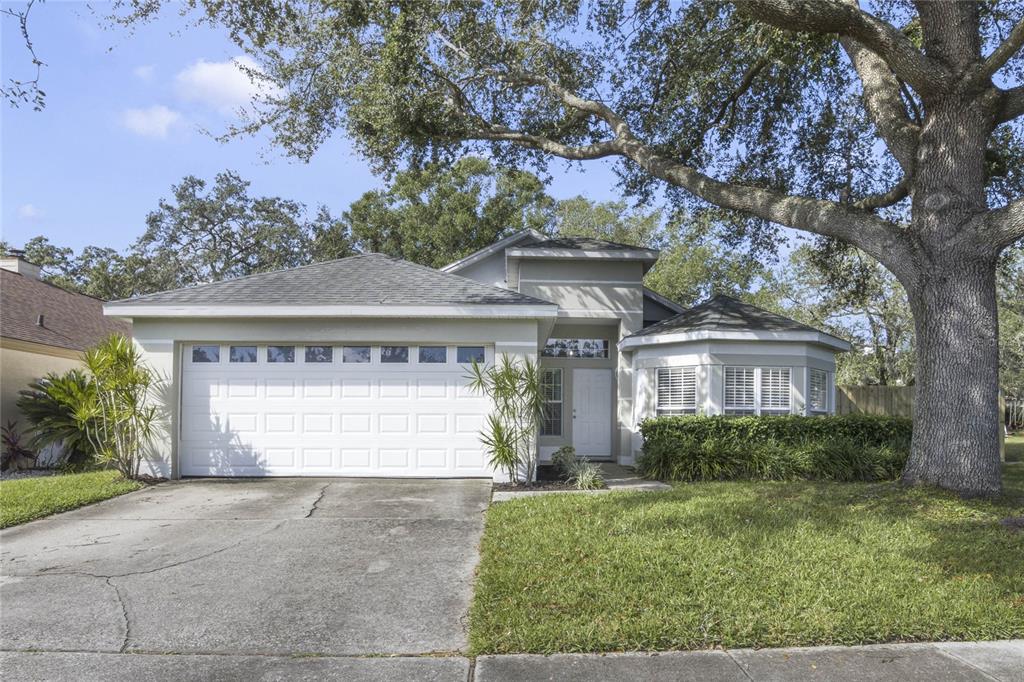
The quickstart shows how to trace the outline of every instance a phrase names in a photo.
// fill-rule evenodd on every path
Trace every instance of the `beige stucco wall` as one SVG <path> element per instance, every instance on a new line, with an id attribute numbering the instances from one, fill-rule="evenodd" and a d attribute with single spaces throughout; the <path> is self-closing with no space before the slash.
<path id="1" fill-rule="evenodd" d="M 807 414 L 806 401 L 809 377 L 808 368 L 821 369 L 829 373 L 829 390 L 834 392 L 835 352 L 820 345 L 801 342 L 747 341 L 697 341 L 647 346 L 621 354 L 630 358 L 635 377 L 634 406 L 632 419 L 631 452 L 635 458 L 643 447 L 638 425 L 645 419 L 656 416 L 656 372 L 658 367 L 696 367 L 698 410 L 704 414 L 722 414 L 724 395 L 724 366 L 791 367 L 791 414 Z M 834 408 L 834 395 L 829 402 Z"/>
<path id="2" fill-rule="evenodd" d="M 146 459 L 147 474 L 177 478 L 177 440 L 181 386 L 179 381 L 182 348 L 193 343 L 247 341 L 269 343 L 329 343 L 364 342 L 368 344 L 392 342 L 405 343 L 470 343 L 493 344 L 497 355 L 504 354 L 535 359 L 537 350 L 538 322 L 532 319 L 432 319 L 390 318 L 341 319 L 337 318 L 247 319 L 150 319 L 134 319 L 133 336 L 146 361 L 164 382 L 160 393 L 163 406 L 161 431 Z"/>
<path id="3" fill-rule="evenodd" d="M 5 425 L 12 420 L 17 421 L 19 434 L 25 435 L 29 425 L 16 405 L 20 391 L 27 388 L 29 383 L 51 372 L 62 373 L 70 369 L 81 366 L 80 354 L 76 351 L 5 339 L 0 339 L 0 423 Z M 51 456 L 56 453 L 46 453 Z"/>

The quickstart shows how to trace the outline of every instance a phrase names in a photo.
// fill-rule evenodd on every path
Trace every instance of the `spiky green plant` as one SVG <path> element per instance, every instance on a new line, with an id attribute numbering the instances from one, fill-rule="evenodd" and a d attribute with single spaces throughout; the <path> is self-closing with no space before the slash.
<path id="1" fill-rule="evenodd" d="M 95 402 L 95 389 L 88 375 L 80 369 L 74 368 L 62 374 L 50 373 L 40 379 L 29 384 L 28 389 L 21 391 L 17 404 L 29 425 L 29 445 L 39 451 L 55 445 L 62 447 L 64 459 L 72 464 L 77 464 L 93 455 L 94 451 L 87 434 L 87 426 L 82 425 L 76 416 L 79 411 Z"/>
<path id="2" fill-rule="evenodd" d="M 488 397 L 492 403 L 492 410 L 487 419 L 481 439 L 490 456 L 490 465 L 506 472 L 510 480 L 516 483 L 534 481 L 537 463 L 536 440 L 544 405 L 539 364 L 536 360 L 515 358 L 504 353 L 494 365 L 481 365 L 474 362 L 467 377 L 471 389 Z"/>
<path id="3" fill-rule="evenodd" d="M 141 354 L 129 338 L 114 334 L 86 353 L 84 362 L 96 395 L 96 400 L 91 404 L 81 406 L 75 417 L 84 428 L 100 462 L 114 466 L 126 479 L 137 479 L 145 449 L 152 440 L 157 411 L 151 399 L 158 382 L 152 371 L 143 363 Z"/>

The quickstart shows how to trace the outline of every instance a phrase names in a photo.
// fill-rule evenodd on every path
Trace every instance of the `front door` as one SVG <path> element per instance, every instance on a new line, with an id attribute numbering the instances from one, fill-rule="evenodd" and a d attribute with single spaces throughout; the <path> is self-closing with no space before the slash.
<path id="1" fill-rule="evenodd" d="M 611 457 L 612 396 L 612 369 L 572 369 L 573 446 L 578 456 L 601 458 Z"/>

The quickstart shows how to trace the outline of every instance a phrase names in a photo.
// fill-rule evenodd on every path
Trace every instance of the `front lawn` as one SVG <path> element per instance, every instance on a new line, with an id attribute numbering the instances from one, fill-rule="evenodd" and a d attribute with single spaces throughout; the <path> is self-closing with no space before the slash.
<path id="1" fill-rule="evenodd" d="M 967 501 L 933 490 L 906 490 L 893 483 L 736 482 L 681 484 L 666 493 L 618 493 L 602 495 L 551 495 L 500 503 L 488 510 L 475 598 L 471 610 L 471 653 L 644 650 L 788 646 L 922 640 L 1018 638 L 1024 636 L 1024 532 L 999 524 L 1002 518 L 1024 515 L 1024 468 L 1006 466 L 1006 495 L 999 502 Z"/>
<path id="2" fill-rule="evenodd" d="M 1015 462 L 1020 463 L 1024 462 L 1024 435 L 1007 436 L 1005 443 L 1005 456 L 1006 462 Z"/>
<path id="3" fill-rule="evenodd" d="M 93 471 L 84 473 L 0 481 L 0 528 L 4 528 L 120 495 L 141 488 L 141 483 L 125 480 L 115 471 Z"/>

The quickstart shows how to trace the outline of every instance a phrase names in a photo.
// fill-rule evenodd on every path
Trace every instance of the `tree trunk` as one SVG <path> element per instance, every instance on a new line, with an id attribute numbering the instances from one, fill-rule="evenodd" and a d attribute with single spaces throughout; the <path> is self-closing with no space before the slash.
<path id="1" fill-rule="evenodd" d="M 907 290 L 915 321 L 917 353 L 915 410 L 911 454 L 902 480 L 909 484 L 932 484 L 970 496 L 999 494 L 1001 487 L 999 448 L 997 318 L 994 259 L 950 257 L 949 253 L 939 262 L 928 263 L 917 279 L 918 285 Z"/>

